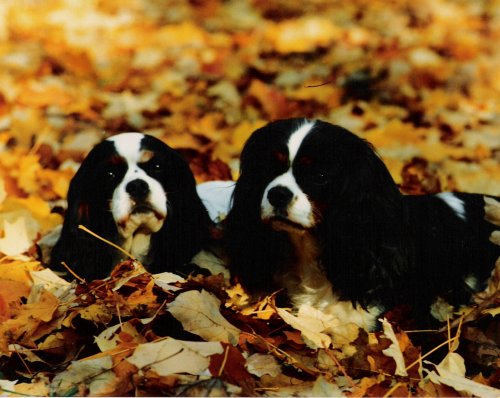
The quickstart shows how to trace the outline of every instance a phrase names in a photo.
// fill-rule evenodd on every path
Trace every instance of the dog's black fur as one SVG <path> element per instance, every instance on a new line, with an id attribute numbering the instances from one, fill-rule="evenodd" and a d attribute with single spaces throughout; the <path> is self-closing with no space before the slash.
<path id="1" fill-rule="evenodd" d="M 291 165 L 287 146 L 290 135 L 305 123 L 305 119 L 290 119 L 272 122 L 254 132 L 245 145 L 241 157 L 241 173 L 235 188 L 232 208 L 226 220 L 226 237 L 232 273 L 253 293 L 269 293 L 282 287 L 281 277 L 295 268 L 304 248 L 296 247 L 291 236 L 295 233 L 307 232 L 318 249 L 316 260 L 331 284 L 336 297 L 365 307 L 376 306 L 385 311 L 399 304 L 408 304 L 413 308 L 417 321 L 427 319 L 431 303 L 439 296 L 455 306 L 468 303 L 473 293 L 484 288 L 500 252 L 500 247 L 488 241 L 494 226 L 484 220 L 484 197 L 476 194 L 457 194 L 413 196 L 402 195 L 382 161 L 369 143 L 343 128 L 318 120 L 303 140 Z M 311 203 L 314 214 L 314 225 L 305 227 L 289 221 L 286 208 L 274 209 L 274 217 L 262 219 L 261 209 L 266 188 L 275 178 L 287 172 L 291 170 L 299 188 Z M 463 215 L 450 205 L 456 200 Z M 278 189 L 287 193 L 286 184 Z"/>
<path id="2" fill-rule="evenodd" d="M 112 208 L 122 206 L 117 200 L 130 200 L 135 207 L 130 214 L 155 214 L 162 226 L 158 231 L 149 231 L 143 226 L 138 226 L 136 231 L 151 236 L 141 261 L 150 272 L 175 271 L 182 272 L 183 267 L 204 245 L 207 241 L 209 233 L 210 219 L 196 192 L 194 177 L 188 166 L 178 153 L 161 141 L 151 136 L 124 133 L 120 137 L 123 148 L 127 146 L 126 141 L 132 136 L 132 157 L 134 150 L 143 153 L 141 160 L 134 164 L 117 150 L 116 141 L 108 139 L 95 146 L 85 159 L 70 184 L 68 195 L 68 207 L 65 217 L 61 235 L 51 254 L 52 268 L 61 269 L 61 261 L 65 263 L 80 276 L 89 279 L 102 278 L 108 276 L 112 268 L 124 257 L 120 252 L 78 228 L 80 224 L 115 244 L 122 245 L 125 238 L 119 234 L 118 224 L 124 220 L 116 220 Z M 135 168 L 138 177 L 131 177 L 125 188 L 126 195 L 117 199 L 115 192 L 131 168 Z M 166 197 L 165 214 L 159 214 L 149 205 L 155 195 L 157 203 Z M 158 182 L 156 192 L 153 188 L 154 180 Z"/>

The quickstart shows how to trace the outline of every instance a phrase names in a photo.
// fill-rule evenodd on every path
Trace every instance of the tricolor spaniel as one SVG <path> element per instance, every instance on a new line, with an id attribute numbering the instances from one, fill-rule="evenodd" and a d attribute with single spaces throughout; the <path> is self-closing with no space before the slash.
<path id="1" fill-rule="evenodd" d="M 68 195 L 68 206 L 60 238 L 52 251 L 51 260 L 52 266 L 59 269 L 63 261 L 80 276 L 89 279 L 102 278 L 108 276 L 113 266 L 121 260 L 123 255 L 114 248 L 78 228 L 80 224 L 108 240 L 120 246 L 142 262 L 150 272 L 179 271 L 181 266 L 189 262 L 192 256 L 197 253 L 207 240 L 210 222 L 208 214 L 196 192 L 195 180 L 188 166 L 178 153 L 158 139 L 139 133 L 124 133 L 110 137 L 93 148 L 83 162 L 70 184 Z"/>
<path id="2" fill-rule="evenodd" d="M 489 238 L 494 226 L 484 220 L 484 199 L 481 195 L 448 193 L 420 196 L 405 196 L 401 194 L 387 169 L 370 144 L 343 128 L 325 122 L 300 119 L 274 121 L 254 132 L 245 145 L 241 157 L 241 173 L 234 192 L 232 208 L 227 218 L 226 235 L 232 273 L 252 292 L 267 293 L 284 287 L 294 306 L 308 304 L 334 315 L 344 322 L 352 322 L 372 331 L 380 314 L 399 304 L 410 305 L 420 326 L 427 322 L 429 312 L 436 318 L 444 318 L 434 304 L 443 300 L 455 306 L 468 303 L 472 294 L 483 288 L 500 253 L 500 247 L 490 243 Z"/>

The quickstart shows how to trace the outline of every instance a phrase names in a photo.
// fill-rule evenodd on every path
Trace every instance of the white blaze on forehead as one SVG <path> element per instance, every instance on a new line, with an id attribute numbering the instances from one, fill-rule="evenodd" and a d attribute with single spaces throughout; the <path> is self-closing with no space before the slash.
<path id="1" fill-rule="evenodd" d="M 290 163 L 292 163 L 305 137 L 308 135 L 315 123 L 314 121 L 304 121 L 304 123 L 294 132 L 291 135 L 288 142 L 289 157 Z"/>
<path id="2" fill-rule="evenodd" d="M 290 166 L 287 171 L 273 180 L 266 188 L 264 192 L 261 204 L 261 218 L 266 219 L 275 216 L 275 210 L 269 201 L 268 194 L 271 189 L 278 186 L 282 186 L 288 188 L 293 195 L 293 197 L 287 209 L 287 219 L 308 228 L 314 225 L 313 207 L 307 196 L 298 185 L 292 171 L 292 164 L 304 139 L 310 132 L 315 122 L 305 121 L 302 125 L 290 135 L 288 142 L 288 146 Z"/>
<path id="3" fill-rule="evenodd" d="M 107 140 L 113 142 L 116 151 L 125 161 L 127 165 L 127 170 L 122 179 L 114 190 L 111 202 L 111 211 L 117 224 L 120 235 L 128 242 L 137 230 L 141 229 L 152 232 L 157 232 L 163 225 L 163 220 L 167 215 L 167 196 L 160 182 L 147 174 L 145 170 L 139 167 L 139 163 L 149 160 L 153 155 L 152 151 L 145 150 L 141 150 L 141 143 L 145 136 L 141 133 L 132 132 L 119 134 L 109 138 Z M 135 201 L 127 191 L 127 185 L 132 181 L 137 179 L 144 181 L 148 186 L 148 194 L 145 200 L 145 204 L 150 205 L 154 212 L 142 213 L 133 213 Z"/>
<path id="4" fill-rule="evenodd" d="M 124 158 L 128 163 L 135 163 L 139 160 L 140 154 L 141 142 L 144 138 L 144 134 L 136 132 L 129 133 L 124 133 L 113 136 L 106 140 L 113 142 L 116 150 L 118 154 Z"/>
<path id="5" fill-rule="evenodd" d="M 465 206 L 464 202 L 451 192 L 443 192 L 435 195 L 447 204 L 455 213 L 459 218 L 465 221 L 466 219 L 466 215 Z"/>

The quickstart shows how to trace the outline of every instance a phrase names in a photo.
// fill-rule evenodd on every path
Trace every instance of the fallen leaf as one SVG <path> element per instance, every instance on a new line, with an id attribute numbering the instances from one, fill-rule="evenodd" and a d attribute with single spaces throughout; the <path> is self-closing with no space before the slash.
<path id="1" fill-rule="evenodd" d="M 182 288 L 174 286 L 177 282 L 182 283 L 187 281 L 184 278 L 176 274 L 169 272 L 164 272 L 157 274 L 153 275 L 154 283 L 165 291 L 170 291 L 174 292 Z"/>
<path id="2" fill-rule="evenodd" d="M 113 395 L 117 381 L 117 376 L 112 372 L 113 362 L 111 356 L 108 356 L 96 359 L 75 361 L 64 371 L 56 375 L 50 385 L 50 389 L 51 395 L 62 396 L 84 395 L 95 396 L 100 396 Z"/>
<path id="3" fill-rule="evenodd" d="M 4 237 L 0 239 L 0 252 L 11 257 L 25 253 L 30 248 L 33 243 L 27 224 L 24 218 L 20 217 L 12 222 L 5 220 L 3 225 L 4 233 Z"/>
<path id="4" fill-rule="evenodd" d="M 310 392 L 310 393 L 305 396 L 314 397 L 346 397 L 345 393 L 340 389 L 338 385 L 327 381 L 322 375 L 316 379 Z"/>
<path id="5" fill-rule="evenodd" d="M 299 317 L 293 315 L 284 309 L 280 308 L 277 308 L 278 315 L 288 324 L 297 330 L 301 331 L 304 341 L 308 347 L 315 349 L 329 347 L 331 343 L 331 338 L 326 334 L 321 332 L 323 332 L 330 327 L 319 318 L 315 317 Z"/>
<path id="6" fill-rule="evenodd" d="M 256 353 L 248 357 L 246 361 L 246 367 L 249 373 L 260 377 L 266 374 L 275 377 L 281 372 L 281 368 L 276 359 L 272 355 L 264 354 L 260 354 Z"/>
<path id="7" fill-rule="evenodd" d="M 469 396 L 488 397 L 495 398 L 500 396 L 500 390 L 495 388 L 478 383 L 465 377 L 452 372 L 439 365 L 435 365 L 437 372 L 433 370 L 427 373 L 427 377 L 433 382 L 439 384 L 443 384 L 453 388 L 458 391 Z M 432 364 L 431 362 L 425 361 L 423 363 Z"/>
<path id="8" fill-rule="evenodd" d="M 236 347 L 223 343 L 224 353 L 213 355 L 210 362 L 209 370 L 212 375 L 216 377 L 220 377 L 224 380 L 230 383 L 242 387 L 242 394 L 245 395 L 251 396 L 255 395 L 253 391 L 255 382 L 252 376 L 245 367 L 245 360 L 241 352 Z"/>
<path id="9" fill-rule="evenodd" d="M 391 325 L 386 319 L 381 319 L 381 324 L 382 322 L 384 336 L 391 341 L 391 345 L 386 349 L 382 351 L 385 355 L 393 358 L 396 364 L 395 374 L 401 376 L 408 376 L 405 363 L 403 354 L 397 338 Z"/>
<path id="10" fill-rule="evenodd" d="M 210 363 L 210 355 L 219 354 L 223 352 L 223 348 L 221 344 L 216 342 L 192 342 L 176 340 L 172 338 L 167 338 L 164 340 L 139 345 L 127 361 L 142 370 L 151 369 L 161 376 L 166 376 L 179 373 L 187 373 L 195 375 L 199 375 L 207 369 Z"/>
<path id="11" fill-rule="evenodd" d="M 169 304 L 167 309 L 177 320 L 181 322 L 185 330 L 198 335 L 208 341 L 215 341 L 228 342 L 234 345 L 238 342 L 240 330 L 232 325 L 221 315 L 220 310 L 221 301 L 205 290 L 198 291 L 192 290 L 180 294 L 173 302 Z"/>

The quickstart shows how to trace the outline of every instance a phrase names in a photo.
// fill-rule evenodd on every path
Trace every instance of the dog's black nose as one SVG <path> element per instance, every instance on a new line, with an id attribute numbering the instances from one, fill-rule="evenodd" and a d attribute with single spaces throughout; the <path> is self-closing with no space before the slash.
<path id="1" fill-rule="evenodd" d="M 289 189 L 283 186 L 275 186 L 268 191 L 267 197 L 271 205 L 278 209 L 285 209 L 291 201 L 294 195 Z"/>
<path id="2" fill-rule="evenodd" d="M 140 179 L 136 179 L 131 181 L 126 185 L 126 192 L 129 193 L 132 198 L 136 200 L 141 200 L 145 199 L 149 192 L 149 186 L 144 180 Z"/>

